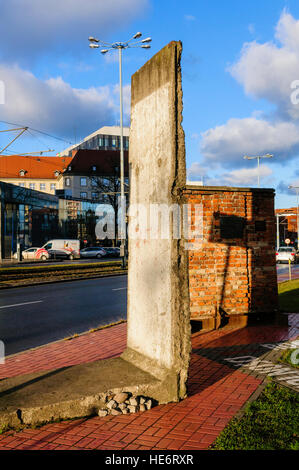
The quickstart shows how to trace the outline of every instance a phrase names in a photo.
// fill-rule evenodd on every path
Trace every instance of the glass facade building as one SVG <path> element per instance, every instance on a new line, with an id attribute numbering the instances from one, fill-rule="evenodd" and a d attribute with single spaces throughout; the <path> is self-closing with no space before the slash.
<path id="1" fill-rule="evenodd" d="M 83 201 L 72 199 L 65 199 L 55 196 L 15 185 L 7 183 L 0 182 L 0 259 L 9 259 L 17 250 L 17 248 L 19 242 L 22 250 L 32 246 L 39 247 L 45 244 L 48 240 L 58 238 L 73 238 L 78 239 L 83 243 L 84 239 L 89 243 L 95 243 L 96 210 L 97 204 L 90 201 Z"/>
<path id="2" fill-rule="evenodd" d="M 81 142 L 66 149 L 59 154 L 62 156 L 72 156 L 72 151 L 82 149 L 85 150 L 120 150 L 120 129 L 117 127 L 112 127 L 106 126 L 93 133 L 86 137 Z M 123 145 L 124 150 L 129 150 L 129 128 L 125 127 L 124 126 Z"/>

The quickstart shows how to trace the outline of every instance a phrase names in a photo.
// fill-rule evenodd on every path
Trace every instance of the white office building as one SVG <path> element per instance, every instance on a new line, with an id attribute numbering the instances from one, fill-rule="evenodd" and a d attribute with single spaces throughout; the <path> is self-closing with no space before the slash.
<path id="1" fill-rule="evenodd" d="M 72 151 L 81 149 L 94 150 L 120 150 L 120 126 L 104 126 L 86 137 L 82 141 L 75 145 L 69 147 L 58 154 L 58 156 L 72 156 Z M 129 146 L 129 127 L 123 127 L 123 146 L 124 150 L 128 150 Z"/>

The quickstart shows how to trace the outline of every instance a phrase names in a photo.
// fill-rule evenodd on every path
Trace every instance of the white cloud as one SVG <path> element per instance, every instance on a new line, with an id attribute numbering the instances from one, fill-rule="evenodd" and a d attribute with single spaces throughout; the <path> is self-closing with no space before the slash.
<path id="1" fill-rule="evenodd" d="M 75 126 L 82 135 L 86 135 L 103 125 L 115 124 L 119 114 L 118 97 L 115 92 L 115 87 L 93 87 L 86 89 L 73 88 L 60 77 L 52 78 L 44 81 L 37 78 L 30 72 L 23 69 L 16 65 L 12 67 L 0 65 L 0 75 L 5 84 L 6 92 L 6 103 L 0 107 L 0 119 L 5 121 L 18 123 L 66 137 L 73 136 Z M 128 114 L 129 91 L 127 85 L 124 89 L 125 110 Z"/>
<path id="2" fill-rule="evenodd" d="M 280 42 L 280 46 L 272 42 L 260 44 L 254 41 L 246 44 L 243 46 L 240 59 L 228 69 L 234 78 L 243 86 L 246 93 L 260 99 L 265 99 L 274 104 L 277 108 L 278 114 L 292 118 L 299 119 L 299 107 L 294 107 L 291 102 L 290 98 L 291 92 L 291 84 L 294 80 L 299 79 L 299 21 L 296 21 L 290 14 L 283 12 L 277 25 L 276 30 L 276 38 Z"/>
<path id="3" fill-rule="evenodd" d="M 189 181 L 200 181 L 204 180 L 204 184 L 207 186 L 257 186 L 258 174 L 263 185 L 268 184 L 268 186 L 273 186 L 273 172 L 271 168 L 264 164 L 260 164 L 259 173 L 258 170 L 257 165 L 253 168 L 244 168 L 220 173 L 216 176 L 212 177 L 207 173 L 207 168 L 198 162 L 194 162 L 187 171 Z"/>
<path id="4" fill-rule="evenodd" d="M 233 170 L 234 171 L 224 173 L 217 178 L 212 181 L 210 179 L 210 184 L 214 183 L 218 185 L 237 186 L 257 186 L 258 174 L 258 168 L 249 168 L 251 169 L 241 168 L 243 169 Z M 260 165 L 259 175 L 261 180 L 265 180 L 265 178 L 269 179 L 273 172 L 271 168 L 266 165 Z M 272 186 L 272 180 L 270 185 Z"/>
<path id="5" fill-rule="evenodd" d="M 281 16 L 277 25 L 276 30 L 275 36 L 281 43 L 284 47 L 292 51 L 299 52 L 299 21 L 295 19 L 292 15 L 284 11 Z"/>
<path id="6" fill-rule="evenodd" d="M 289 188 L 289 186 L 292 186 L 299 187 L 299 179 L 295 179 L 297 180 L 293 180 L 289 183 L 284 182 L 286 181 L 280 181 L 280 182 L 277 187 L 277 192 L 279 193 L 286 194 L 290 196 L 296 196 L 296 190 L 293 188 Z"/>
<path id="7" fill-rule="evenodd" d="M 284 10 L 275 29 L 275 40 L 261 44 L 255 41 L 247 43 L 243 46 L 239 60 L 228 69 L 231 74 L 244 88 L 245 93 L 259 99 L 265 99 L 276 107 L 266 116 L 259 112 L 254 112 L 250 117 L 242 119 L 231 118 L 224 124 L 208 130 L 202 133 L 201 150 L 205 162 L 216 163 L 226 167 L 242 167 L 242 155 L 260 155 L 264 153 L 273 153 L 278 163 L 298 156 L 299 148 L 299 105 L 294 105 L 291 101 L 291 94 L 295 91 L 291 87 L 292 82 L 299 79 L 299 21 Z"/>
<path id="8" fill-rule="evenodd" d="M 216 162 L 221 164 L 225 167 L 233 166 L 241 166 L 243 155 L 259 155 L 267 153 L 272 153 L 277 157 L 278 163 L 289 157 L 299 150 L 299 124 L 292 122 L 281 122 L 273 123 L 251 117 L 243 119 L 230 119 L 226 124 L 210 129 L 202 134 L 201 151 L 204 156 L 206 161 Z"/>
<path id="9" fill-rule="evenodd" d="M 13 0 L 5 1 L 1 0 L 0 7 L 1 26 L 0 33 L 0 51 L 2 56 L 6 61 L 11 60 L 23 63 L 42 52 L 43 54 L 58 46 L 62 52 L 74 52 L 74 47 L 78 54 L 78 42 L 83 46 L 88 46 L 88 35 L 102 35 L 101 39 L 108 40 L 106 36 L 112 31 L 119 30 L 119 32 L 134 19 L 145 11 L 148 5 L 148 0 L 49 0 L 45 1 L 37 0 Z"/>

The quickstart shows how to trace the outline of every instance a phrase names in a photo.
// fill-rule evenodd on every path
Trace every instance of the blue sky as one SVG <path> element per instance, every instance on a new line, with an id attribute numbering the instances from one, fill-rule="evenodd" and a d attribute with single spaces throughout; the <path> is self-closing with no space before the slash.
<path id="1" fill-rule="evenodd" d="M 130 77 L 150 57 L 172 40 L 181 40 L 183 44 L 183 57 L 182 61 L 184 109 L 183 123 L 186 139 L 186 157 L 189 180 L 203 178 L 206 185 L 257 186 L 256 161 L 243 160 L 244 154 L 254 155 L 272 153 L 273 159 L 261 162 L 261 186 L 276 188 L 276 207 L 290 207 L 296 204 L 295 195 L 288 189 L 288 185 L 299 185 L 299 104 L 291 102 L 291 83 L 299 79 L 299 4 L 294 0 L 253 0 L 249 2 L 193 0 L 108 0 L 49 0 L 45 2 L 38 0 L 0 0 L 0 12 L 2 23 L 0 34 L 0 79 L 5 85 L 5 103 L 0 105 L 0 120 L 28 126 L 65 140 L 59 140 L 34 132 L 18 140 L 11 148 L 14 152 L 31 152 L 51 148 L 54 154 L 103 125 L 116 125 L 119 119 L 118 88 L 118 61 L 115 55 L 103 56 L 96 50 L 88 49 L 88 36 L 93 35 L 109 42 L 127 40 L 137 31 L 153 38 L 151 50 L 129 49 L 124 52 L 123 74 L 126 118 L 129 123 L 130 93 Z M 8 135 L 1 134 L 1 149 L 8 141 Z M 13 127 L 2 123 L 1 129 Z"/>

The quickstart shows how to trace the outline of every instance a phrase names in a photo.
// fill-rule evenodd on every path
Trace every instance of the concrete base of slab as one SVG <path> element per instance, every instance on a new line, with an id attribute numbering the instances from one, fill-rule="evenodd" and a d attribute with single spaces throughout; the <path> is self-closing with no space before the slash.
<path id="1" fill-rule="evenodd" d="M 153 375 L 157 378 L 158 382 L 156 385 L 154 398 L 160 403 L 178 402 L 181 398 L 185 398 L 187 395 L 181 396 L 180 383 L 180 378 L 179 373 L 174 370 L 171 370 L 161 366 L 158 362 L 128 347 L 123 353 L 121 357 L 138 368 L 142 368 L 142 370 Z"/>
<path id="2" fill-rule="evenodd" d="M 169 401 L 168 384 L 120 357 L 111 359 L 98 361 L 91 363 L 77 365 L 64 368 L 9 378 L 0 381 L 0 427 L 4 426 L 17 427 L 21 425 L 34 425 L 61 419 L 69 419 L 94 415 L 104 406 L 108 395 L 123 391 L 152 398 L 159 403 L 165 403 Z"/>

